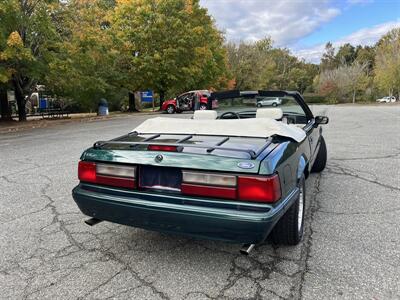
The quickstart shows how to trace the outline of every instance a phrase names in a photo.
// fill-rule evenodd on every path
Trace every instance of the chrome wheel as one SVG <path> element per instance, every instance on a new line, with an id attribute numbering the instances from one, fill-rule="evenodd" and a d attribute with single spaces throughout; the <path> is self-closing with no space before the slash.
<path id="1" fill-rule="evenodd" d="M 304 191 L 303 184 L 300 184 L 299 198 L 298 205 L 299 205 L 298 210 L 298 223 L 297 221 L 298 228 L 298 232 L 301 234 L 303 230 L 304 209 Z"/>
<path id="2" fill-rule="evenodd" d="M 171 105 L 167 107 L 167 113 L 169 114 L 173 114 L 174 112 L 174 107 Z"/>

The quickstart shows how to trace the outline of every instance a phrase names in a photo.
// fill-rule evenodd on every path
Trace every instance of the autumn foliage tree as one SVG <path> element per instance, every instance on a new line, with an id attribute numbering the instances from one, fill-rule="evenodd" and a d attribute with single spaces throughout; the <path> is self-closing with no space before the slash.
<path id="1" fill-rule="evenodd" d="M 121 45 L 120 53 L 126 63 L 125 67 L 129 74 L 131 90 L 140 90 L 151 89 L 159 93 L 162 102 L 166 93 L 172 93 L 192 89 L 202 89 L 207 88 L 225 74 L 225 54 L 223 46 L 223 37 L 208 14 L 206 9 L 200 7 L 198 0 L 118 0 L 111 21 L 111 31 Z"/>
<path id="2" fill-rule="evenodd" d="M 382 38 L 378 43 L 375 60 L 376 61 L 375 74 L 375 81 L 380 89 L 384 91 L 389 95 L 397 94 L 397 95 L 400 100 L 400 27 L 392 30 Z"/>
<path id="3" fill-rule="evenodd" d="M 20 121 L 26 120 L 25 103 L 26 103 L 25 96 L 31 94 L 38 82 L 48 70 L 49 63 L 57 53 L 57 42 L 60 38 L 55 25 L 54 19 L 60 6 L 59 1 L 43 0 L 36 1 L 24 0 L 2 0 L 0 3 L 0 35 L 2 39 L 0 43 L 0 82 L 4 83 L 9 82 L 14 90 L 17 103 Z"/>
<path id="4" fill-rule="evenodd" d="M 308 87 L 312 86 L 313 80 L 318 72 L 318 68 L 314 65 L 301 61 L 296 57 L 290 53 L 289 49 L 274 48 L 271 38 L 267 38 L 254 42 L 226 43 L 228 58 L 229 71 L 235 82 L 235 88 L 243 90 L 254 89 L 292 89 L 297 90 L 303 93 Z"/>
<path id="5" fill-rule="evenodd" d="M 100 98 L 106 98 L 110 101 L 118 101 L 117 97 L 123 97 L 122 93 L 127 94 L 128 90 L 124 88 L 125 73 L 124 64 L 119 55 L 118 45 L 110 31 L 110 19 L 114 6 L 109 1 L 99 0 L 72 0 L 64 5 L 57 23 L 59 32 L 62 39 L 59 45 L 59 53 L 48 65 L 49 72 L 45 75 L 43 82 L 56 98 L 60 97 L 72 99 L 76 99 L 80 108 L 87 110 L 95 108 Z"/>

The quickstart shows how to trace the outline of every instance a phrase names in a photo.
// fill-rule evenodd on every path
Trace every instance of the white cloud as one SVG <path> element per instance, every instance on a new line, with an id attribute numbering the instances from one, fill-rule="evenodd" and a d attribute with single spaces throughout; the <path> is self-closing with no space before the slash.
<path id="1" fill-rule="evenodd" d="M 313 32 L 325 23 L 330 21 L 340 13 L 339 9 L 333 6 L 329 0 L 310 1 L 284 0 L 278 1 L 264 0 L 201 0 L 201 5 L 207 7 L 210 13 L 215 19 L 219 28 L 226 31 L 227 40 L 240 41 L 238 40 L 253 41 L 269 36 L 274 40 L 276 46 L 287 46 L 294 43 Z"/>
<path id="2" fill-rule="evenodd" d="M 336 49 L 337 48 L 346 43 L 349 43 L 353 45 L 372 45 L 376 43 L 382 36 L 392 29 L 400 26 L 400 21 L 393 21 L 384 23 L 371 27 L 358 30 L 347 36 L 335 41 L 331 41 Z M 318 63 L 323 53 L 325 48 L 325 44 L 318 44 L 318 45 L 311 47 L 293 51 L 298 57 L 303 58 L 307 61 Z"/>

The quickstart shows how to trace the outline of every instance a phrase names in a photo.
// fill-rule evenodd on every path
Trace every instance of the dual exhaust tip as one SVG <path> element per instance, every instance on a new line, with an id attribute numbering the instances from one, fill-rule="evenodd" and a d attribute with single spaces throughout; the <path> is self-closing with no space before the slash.
<path id="1" fill-rule="evenodd" d="M 255 245 L 256 244 L 244 244 L 240 250 L 240 253 L 244 255 L 249 255 L 252 250 L 254 249 Z M 93 226 L 102 222 L 104 220 L 102 220 L 95 218 L 91 218 L 84 221 L 87 225 L 92 226 Z"/>

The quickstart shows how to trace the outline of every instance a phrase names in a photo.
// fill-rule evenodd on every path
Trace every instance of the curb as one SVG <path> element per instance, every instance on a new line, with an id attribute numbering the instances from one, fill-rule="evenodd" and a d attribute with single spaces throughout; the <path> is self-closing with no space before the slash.
<path id="1" fill-rule="evenodd" d="M 71 118 L 71 117 L 63 119 L 43 119 L 27 121 L 22 124 L 15 120 L 15 126 L 8 126 L 2 127 L 1 122 L 0 123 L 0 134 L 12 133 L 17 132 L 40 128 L 52 127 L 54 126 L 72 123 L 75 122 L 85 123 L 110 120 L 112 119 L 127 118 L 133 116 L 160 115 L 160 112 L 138 112 L 136 113 L 118 114 L 105 116 L 81 117 Z"/>

